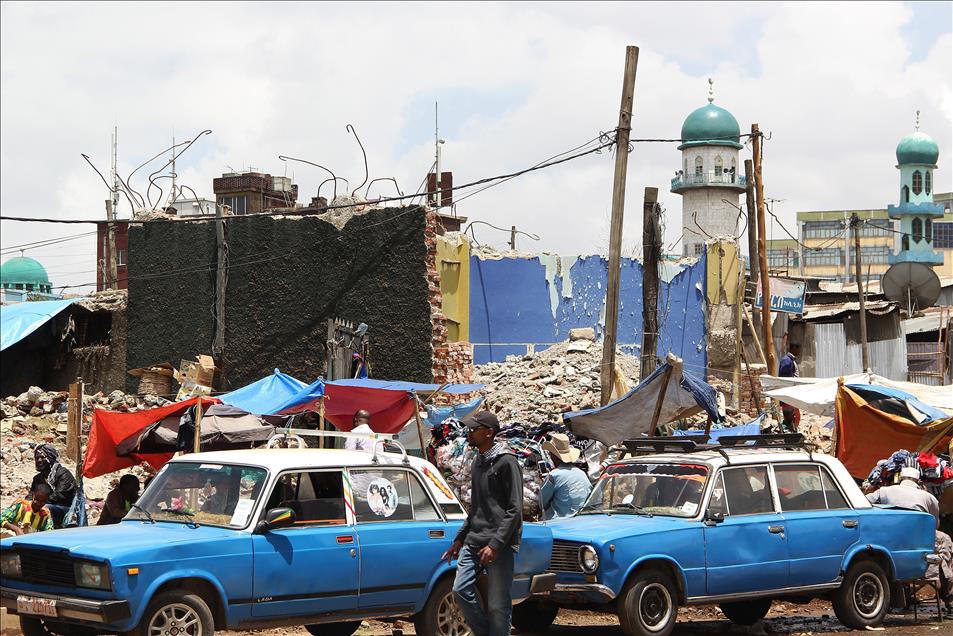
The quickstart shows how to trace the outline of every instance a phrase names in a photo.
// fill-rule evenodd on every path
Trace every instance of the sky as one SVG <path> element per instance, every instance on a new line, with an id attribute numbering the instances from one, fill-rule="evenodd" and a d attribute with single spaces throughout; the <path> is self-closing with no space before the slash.
<path id="1" fill-rule="evenodd" d="M 318 168 L 279 161 L 280 154 L 316 161 L 357 185 L 365 177 L 361 151 L 345 126 L 352 123 L 367 150 L 370 178 L 395 177 L 404 192 L 415 192 L 434 159 L 434 104 L 438 101 L 443 170 L 453 170 L 456 185 L 522 169 L 587 142 L 617 125 L 626 44 L 640 47 L 634 100 L 633 137 L 678 138 L 684 117 L 706 103 L 709 77 L 714 79 L 715 103 L 733 112 L 745 133 L 755 121 L 766 134 L 763 183 L 780 221 L 769 225 L 769 238 L 786 238 L 780 224 L 794 231 L 797 211 L 882 208 L 900 198 L 894 150 L 899 139 L 914 129 L 915 111 L 920 110 L 921 130 L 936 139 L 941 150 L 934 191 L 953 190 L 953 3 L 390 3 L 4 3 L 0 4 L 0 209 L 3 215 L 67 219 L 105 218 L 106 187 L 80 155 L 86 152 L 101 171 L 108 172 L 110 135 L 117 125 L 121 175 L 178 140 L 211 128 L 177 163 L 178 180 L 211 199 L 213 178 L 227 171 L 249 169 L 294 177 L 302 204 L 309 201 L 326 175 Z M 608 151 L 522 176 L 461 201 L 455 212 L 463 217 L 540 236 L 516 240 L 520 250 L 576 254 L 607 253 L 614 157 Z M 634 255 L 641 240 L 641 201 L 645 186 L 657 187 L 665 213 L 665 247 L 680 253 L 681 198 L 668 189 L 682 158 L 676 143 L 638 143 L 629 155 L 623 248 Z M 90 235 L 26 253 L 46 265 L 55 287 L 95 281 L 95 239 Z M 3 261 L 24 243 L 91 232 L 93 226 L 1 222 Z M 479 242 L 503 248 L 510 234 L 479 224 L 471 228 Z M 370 196 L 393 194 L 392 185 L 378 181 Z M 134 177 L 134 188 L 145 189 L 144 169 Z"/>

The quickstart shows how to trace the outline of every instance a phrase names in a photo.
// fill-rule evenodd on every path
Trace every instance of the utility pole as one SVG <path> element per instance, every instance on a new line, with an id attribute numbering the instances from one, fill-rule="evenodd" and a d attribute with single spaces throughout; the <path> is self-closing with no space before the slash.
<path id="1" fill-rule="evenodd" d="M 777 367 L 773 341 L 771 334 L 771 301 L 765 235 L 766 237 L 765 209 L 761 146 L 763 138 L 759 128 L 759 124 L 755 123 L 751 127 L 757 212 L 758 234 L 758 254 L 760 262 L 760 273 L 762 297 L 762 334 L 766 357 L 767 370 L 769 374 L 774 373 Z"/>
<path id="2" fill-rule="evenodd" d="M 212 346 L 212 354 L 218 365 L 222 367 L 222 355 L 225 345 L 225 303 L 227 268 L 227 258 L 225 244 L 225 223 L 222 206 L 216 203 L 216 218 L 214 222 L 216 229 L 216 253 L 217 257 L 214 334 Z"/>
<path id="3" fill-rule="evenodd" d="M 870 365 L 869 348 L 867 334 L 866 314 L 865 305 L 865 286 L 861 276 L 862 272 L 860 236 L 860 229 L 861 223 L 858 216 L 855 212 L 850 219 L 850 224 L 853 229 L 854 239 L 855 271 L 858 293 L 860 312 L 860 327 L 862 350 L 863 373 L 870 373 Z"/>
<path id="4" fill-rule="evenodd" d="M 758 243 L 759 239 L 755 198 L 753 166 L 753 161 L 747 158 L 744 162 L 744 169 L 746 181 L 746 209 L 748 229 L 748 243 L 750 270 L 750 279 L 757 284 L 759 280 L 760 266 Z M 761 312 L 752 302 L 753 320 L 753 328 L 761 330 Z"/>
<path id="5" fill-rule="evenodd" d="M 610 399 L 614 374 L 618 316 L 619 283 L 621 262 L 621 250 L 628 150 L 631 129 L 632 109 L 639 48 L 635 46 L 627 46 L 621 102 L 618 125 L 616 133 L 616 151 L 612 203 L 606 306 L 606 319 L 600 379 L 601 389 L 601 405 L 607 404 Z"/>
<path id="6" fill-rule="evenodd" d="M 511 226 L 510 241 L 510 249 L 514 251 L 516 250 L 516 235 L 517 229 L 515 225 Z"/>
<path id="7" fill-rule="evenodd" d="M 643 208 L 643 321 L 642 347 L 640 365 L 640 380 L 643 380 L 655 370 L 657 361 L 658 313 L 658 264 L 661 257 L 661 242 L 657 203 L 658 189 L 653 187 L 646 187 L 644 191 Z"/>
<path id="8" fill-rule="evenodd" d="M 118 268 L 115 229 L 115 222 L 119 201 L 119 195 L 117 165 L 118 143 L 118 128 L 115 127 L 112 139 L 111 168 L 113 183 L 110 199 L 106 200 L 106 207 L 108 238 L 109 289 L 118 290 Z"/>

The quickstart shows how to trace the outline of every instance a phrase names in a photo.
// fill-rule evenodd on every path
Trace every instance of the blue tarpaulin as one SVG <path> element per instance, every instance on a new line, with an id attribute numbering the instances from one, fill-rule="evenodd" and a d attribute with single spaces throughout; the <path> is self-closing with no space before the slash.
<path id="1" fill-rule="evenodd" d="M 431 393 L 437 391 L 441 385 L 386 380 L 368 379 L 343 379 L 327 382 L 327 384 L 338 386 L 347 386 L 388 390 L 403 391 L 418 393 Z M 480 384 L 447 384 L 441 392 L 450 395 L 457 395 L 471 393 L 482 389 L 484 385 Z"/>
<path id="2" fill-rule="evenodd" d="M 47 323 L 79 299 L 74 298 L 61 300 L 26 302 L 3 306 L 0 310 L 0 350 L 4 350 L 20 341 Z"/>
<path id="3" fill-rule="evenodd" d="M 744 424 L 732 427 L 724 428 L 712 428 L 709 433 L 709 442 L 716 443 L 721 436 L 757 435 L 761 433 L 761 427 L 765 419 L 765 415 L 761 415 L 756 419 Z M 673 435 L 678 436 L 704 435 L 704 429 L 699 430 L 677 430 L 673 431 Z"/>
<path id="4" fill-rule="evenodd" d="M 938 408 L 926 404 L 913 395 L 898 389 L 877 384 L 848 384 L 847 387 L 868 402 L 873 402 L 884 399 L 895 399 L 905 403 L 925 415 L 926 419 L 915 422 L 921 425 L 925 425 L 937 420 L 944 420 L 951 415 Z"/>
<path id="5" fill-rule="evenodd" d="M 427 418 L 427 423 L 432 427 L 440 425 L 447 419 L 451 417 L 458 419 L 462 419 L 469 416 L 479 408 L 485 399 L 481 396 L 462 404 L 443 406 L 435 406 L 431 404 L 426 404 Z"/>
<path id="6" fill-rule="evenodd" d="M 260 415 L 277 413 L 283 404 L 299 393 L 307 386 L 305 383 L 276 369 L 272 374 L 248 385 L 228 393 L 218 396 L 223 403 L 236 407 L 246 412 Z"/>

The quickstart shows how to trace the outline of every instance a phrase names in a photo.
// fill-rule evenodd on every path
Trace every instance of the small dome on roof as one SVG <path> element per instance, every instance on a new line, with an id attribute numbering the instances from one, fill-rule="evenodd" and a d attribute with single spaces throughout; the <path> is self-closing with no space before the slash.
<path id="1" fill-rule="evenodd" d="M 41 263 L 32 258 L 21 256 L 9 259 L 0 266 L 0 285 L 11 286 L 18 284 L 40 286 L 46 287 L 52 285 L 47 272 Z"/>
<path id="2" fill-rule="evenodd" d="M 896 148 L 896 157 L 899 165 L 919 164 L 936 165 L 939 155 L 938 144 L 929 136 L 922 132 L 916 131 L 902 138 Z"/>
<path id="3" fill-rule="evenodd" d="M 689 113 L 682 126 L 681 131 L 682 144 L 679 148 L 701 145 L 721 145 L 742 148 L 739 142 L 740 130 L 738 122 L 730 112 L 712 103 L 710 103 Z"/>

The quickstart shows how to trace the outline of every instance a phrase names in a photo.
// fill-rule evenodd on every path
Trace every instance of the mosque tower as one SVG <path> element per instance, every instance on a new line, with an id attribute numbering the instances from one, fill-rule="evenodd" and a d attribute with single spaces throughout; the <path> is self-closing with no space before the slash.
<path id="1" fill-rule="evenodd" d="M 689 113 L 681 128 L 682 167 L 671 181 L 671 191 L 682 196 L 683 254 L 694 257 L 704 251 L 705 241 L 715 237 L 735 237 L 738 233 L 739 210 L 737 206 L 740 195 L 746 191 L 746 181 L 739 160 L 739 151 L 742 147 L 738 122 L 729 111 L 714 104 L 713 81 L 709 79 L 708 104 Z"/>

